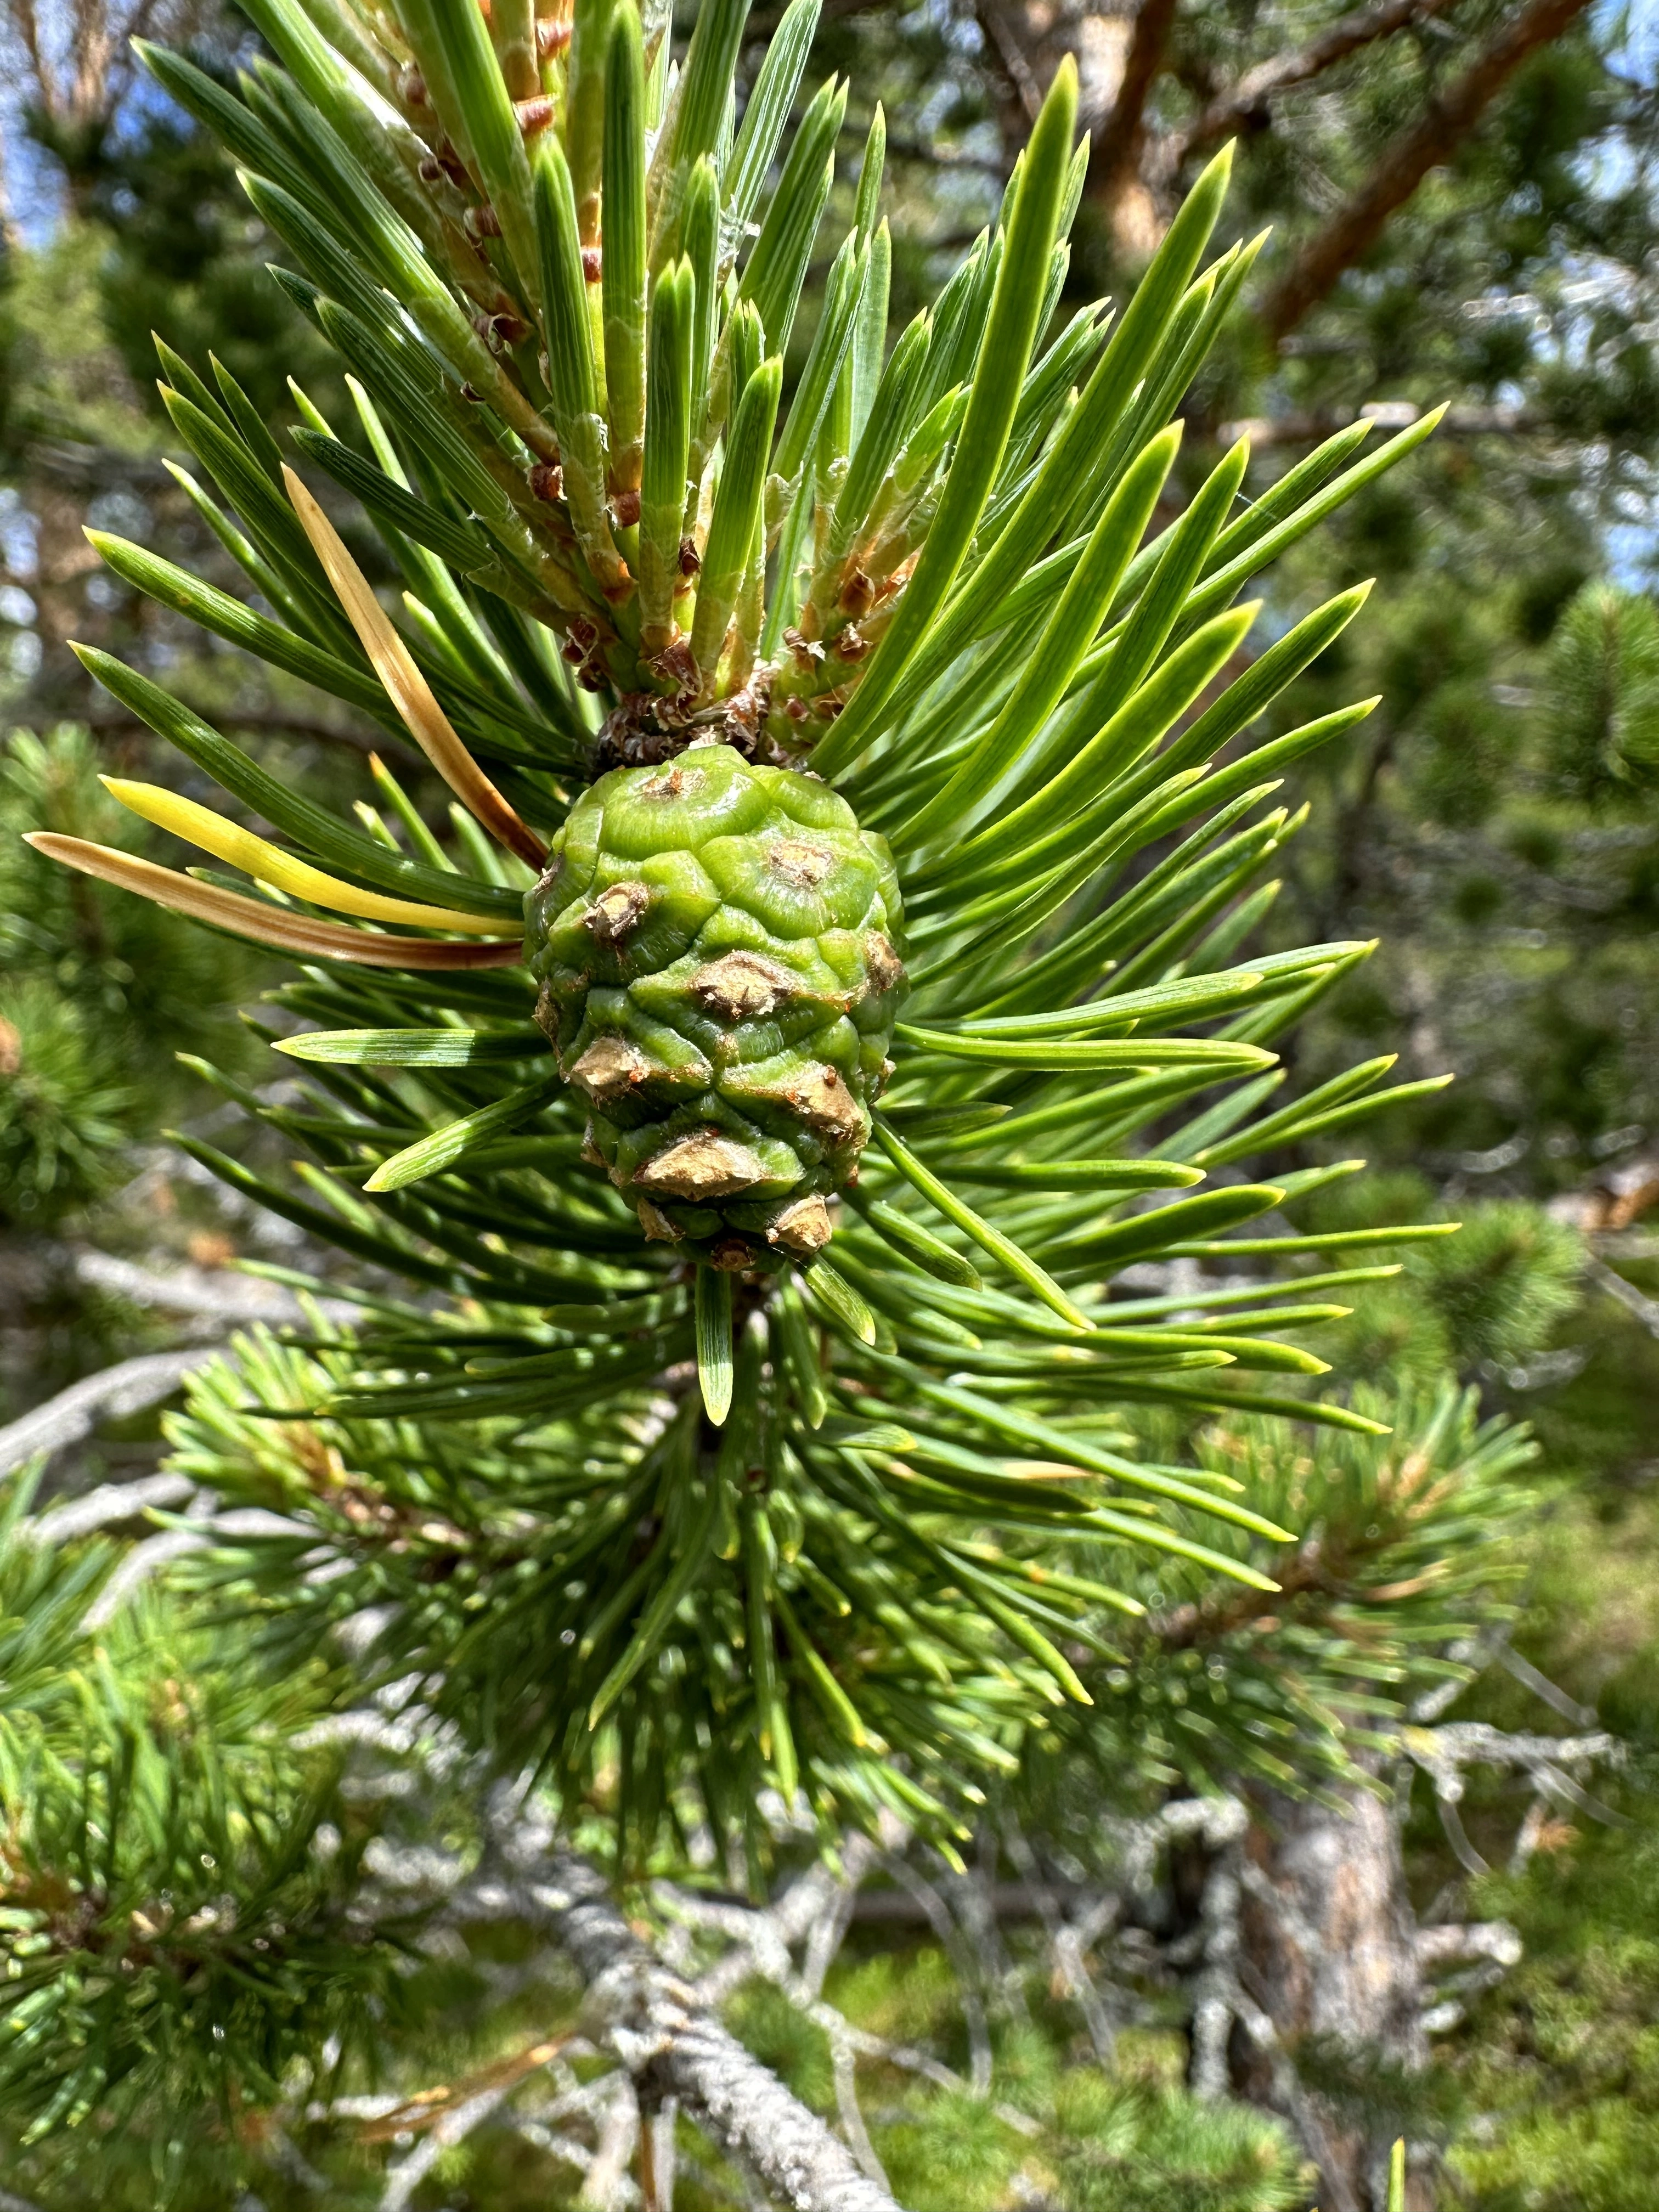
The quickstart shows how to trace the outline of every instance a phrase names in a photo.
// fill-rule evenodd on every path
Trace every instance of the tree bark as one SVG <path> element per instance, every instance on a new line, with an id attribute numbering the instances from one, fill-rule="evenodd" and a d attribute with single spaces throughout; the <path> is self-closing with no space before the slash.
<path id="1" fill-rule="evenodd" d="M 1340 1808 L 1274 1797 L 1260 1802 L 1246 1839 L 1240 1922 L 1240 1984 L 1270 2020 L 1291 2065 L 1317 2047 L 1363 2069 L 1379 2062 L 1414 2071 L 1426 2062 L 1421 1966 L 1396 1826 L 1389 1804 L 1361 1787 L 1345 1791 Z M 1320 2168 L 1324 2212 L 1385 2212 L 1391 2125 L 1372 2133 L 1340 2101 L 1304 2083 L 1297 2119 Z M 1268 2054 L 1235 2037 L 1236 2086 L 1256 2101 L 1284 2107 Z"/>
<path id="2" fill-rule="evenodd" d="M 1486 108 L 1532 52 L 1561 35 L 1588 4 L 1588 0 L 1531 0 L 1443 94 L 1431 100 L 1419 121 L 1390 146 L 1356 194 L 1304 247 L 1270 299 L 1264 319 L 1270 336 L 1277 343 L 1329 294 L 1344 273 L 1364 257 L 1394 214 L 1408 200 L 1431 169 L 1448 161 L 1474 129 Z"/>

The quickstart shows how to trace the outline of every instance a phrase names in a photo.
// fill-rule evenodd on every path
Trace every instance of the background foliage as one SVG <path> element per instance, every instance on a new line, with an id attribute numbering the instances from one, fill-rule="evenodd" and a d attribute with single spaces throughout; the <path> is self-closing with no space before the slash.
<path id="1" fill-rule="evenodd" d="M 1307 778 L 1262 943 L 1378 934 L 1383 948 L 1299 1041 L 1304 1078 L 1402 1048 L 1396 1080 L 1454 1068 L 1456 1084 L 1367 1130 L 1372 1175 L 1315 1198 L 1297 1224 L 1316 1230 L 1397 1218 L 1462 1218 L 1458 1239 L 1424 1249 L 1321 1347 L 1388 1407 L 1403 1437 L 1453 1386 L 1443 1489 L 1425 1542 L 1480 1563 L 1379 1650 L 1366 1593 L 1411 1579 L 1420 1522 L 1376 1509 L 1377 1461 L 1322 1439 L 1306 1468 L 1250 1431 L 1204 1440 L 1218 1467 L 1252 1455 L 1320 1524 L 1312 1627 L 1288 1661 L 1247 1614 L 1170 1577 L 1152 1595 L 1164 1632 L 1103 1687 L 1122 1780 L 1114 1811 L 1139 1812 L 1205 1777 L 1205 1698 L 1275 1673 L 1316 1771 L 1361 1726 L 1344 1659 L 1358 1649 L 1385 1704 L 1425 1692 L 1419 1657 L 1510 1615 L 1512 1644 L 1630 1747 L 1621 1774 L 1598 1785 L 1625 1825 L 1556 1816 L 1516 1874 L 1469 1875 L 1428 1808 L 1407 1831 L 1412 1896 L 1425 1918 L 1503 1913 L 1526 1946 L 1522 1965 L 1463 2003 L 1412 2121 L 1448 2148 L 1440 2196 L 1486 2212 L 1656 2202 L 1652 2191 L 1659 1870 L 1645 1792 L 1659 1752 L 1659 1248 L 1643 1207 L 1659 1188 L 1659 614 L 1651 539 L 1656 386 L 1652 33 L 1615 11 L 1559 9 L 1471 125 L 1449 127 L 1457 86 L 1511 24 L 1537 13 L 1478 4 L 1401 10 L 1337 64 L 1263 93 L 1228 126 L 1245 131 L 1234 218 L 1275 236 L 1260 265 L 1257 316 L 1199 392 L 1181 463 L 1188 489 L 1249 422 L 1254 483 L 1361 409 L 1385 420 L 1449 397 L 1447 429 L 1273 582 L 1285 625 L 1352 577 L 1379 574 L 1364 619 L 1323 659 L 1298 715 L 1377 690 L 1383 702 L 1358 742 Z M 107 720 L 64 647 L 86 637 L 145 666 L 312 778 L 352 761 L 349 727 L 94 572 L 82 525 L 106 526 L 199 566 L 212 545 L 164 465 L 168 434 L 153 398 L 150 328 L 197 359 L 214 349 L 280 428 L 290 371 L 328 413 L 338 404 L 319 343 L 261 273 L 268 242 L 220 156 L 116 72 L 72 97 L 40 79 L 7 123 L 10 216 L 0 296 L 0 621 L 9 742 L 0 820 L 0 1407 L 7 1415 L 113 1358 L 179 1340 L 191 1283 L 221 1334 L 232 1253 L 297 1257 L 188 1178 L 181 1158 L 135 1149 L 167 1121 L 210 1131 L 214 1099 L 172 1057 L 234 1064 L 236 1010 L 261 980 L 245 951 L 48 869 L 11 834 L 42 823 L 120 842 L 94 768 L 134 772 L 146 740 Z M 9 1800 L 33 1761 L 107 1806 L 102 1921 L 67 1930 L 46 1893 L 67 1838 L 40 1831 L 8 1838 L 8 1898 L 21 1898 L 9 1945 L 24 1973 L 43 1929 L 79 1974 L 66 2032 L 111 2035 L 100 2191 L 112 2203 L 219 2203 L 255 2169 L 270 2207 L 313 2201 L 311 2160 L 343 2203 L 376 2201 L 383 2141 L 251 2142 L 240 2115 L 274 2099 L 303 2112 L 318 2021 L 338 2036 L 340 2082 L 370 2042 L 400 2089 L 486 2063 L 575 2003 L 544 1960 L 516 1984 L 466 1945 L 409 1949 L 413 1923 L 394 1896 L 371 1928 L 352 1922 L 367 1853 L 478 1841 L 447 1777 L 367 1789 L 320 1748 L 289 1747 L 338 1698 L 326 1669 L 300 1670 L 283 1703 L 190 1604 L 125 1615 L 115 1638 L 79 1626 L 99 1578 L 149 1526 L 118 1528 L 109 1548 L 17 1564 L 0 1611 L 29 1636 L 0 1650 Z M 894 5 L 828 11 L 814 65 L 888 105 L 900 324 L 968 244 L 1000 192 L 1037 81 L 1067 43 L 1097 62 L 1097 147 L 1071 282 L 1077 297 L 1111 289 L 1138 266 L 1230 88 L 1305 51 L 1340 18 L 1201 1 L 1139 15 Z M 980 2102 L 880 2069 L 860 2082 L 882 2160 L 905 2203 L 940 2208 L 1018 2202 L 1020 2190 L 1078 2209 L 1310 2202 L 1301 2152 L 1276 2121 L 1239 2101 L 1199 2108 L 1182 2002 L 1154 1975 L 1126 1977 L 1127 2025 L 1103 2071 L 1078 2021 L 1018 1936 L 1002 1997 L 991 2006 L 1000 2094 L 1039 2120 L 1037 2148 Z M 180 1926 L 234 1890 L 250 1944 L 280 1923 L 283 1951 L 227 1958 L 210 1917 L 192 2004 L 217 2002 L 216 1974 L 239 1978 L 234 2062 L 194 2071 L 201 2039 L 180 2032 L 177 1955 L 143 1963 L 163 2000 L 141 2048 L 98 1988 L 100 1952 L 159 1890 Z M 850 2018 L 969 2062 L 943 1947 L 875 1925 L 854 1933 L 825 1992 Z M 1296 310 L 1318 254 L 1426 117 L 1440 117 L 1440 158 L 1322 292 Z M 836 2108 L 828 2046 L 794 2008 L 751 1990 L 739 2024 L 754 2047 L 826 2111 Z M 1091 1773 L 1063 1744 L 1018 1782 L 1020 1815 L 1062 1853 L 1096 1832 Z M 504 2140 L 453 2155 L 421 2201 L 509 2207 L 547 2194 Z M 314 1480 L 331 1439 L 267 1429 L 245 1441 L 248 1510 Z M 72 1487 L 143 1470 L 156 1451 L 154 1421 L 113 1424 L 52 1474 Z M 1492 1777 L 1471 1788 L 1462 1825 L 1500 1870 L 1525 1802 Z M 1455 1709 L 1512 1729 L 1536 1728 L 1537 1694 L 1492 1668 Z M 12 2153 L 18 2177 L 44 2203 L 76 2202 L 57 2150 Z M 227 70 L 248 36 L 232 19 L 179 19 L 199 58 Z M 1474 1424 L 1530 1421 L 1541 1449 L 1474 1449 Z M 177 1431 L 185 1463 L 204 1422 L 235 1425 L 209 1385 Z M 1127 128 L 1121 88 L 1139 53 L 1146 96 Z M 720 2202 L 718 2174 L 682 2181 L 682 2202 Z"/>

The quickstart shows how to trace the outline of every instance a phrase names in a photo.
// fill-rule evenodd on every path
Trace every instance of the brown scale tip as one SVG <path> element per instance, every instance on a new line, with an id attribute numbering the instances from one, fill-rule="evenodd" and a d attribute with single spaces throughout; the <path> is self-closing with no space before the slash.
<path id="1" fill-rule="evenodd" d="M 648 885 L 635 880 L 625 880 L 609 886 L 582 916 L 583 925 L 598 943 L 614 945 L 631 933 L 650 903 L 651 893 Z"/>
<path id="2" fill-rule="evenodd" d="M 825 1065 L 811 1071 L 786 1090 L 783 1096 L 810 1127 L 834 1141 L 849 1142 L 861 1133 L 858 1106 L 834 1066 Z"/>
<path id="3" fill-rule="evenodd" d="M 796 1256 L 811 1259 L 830 1243 L 834 1230 L 823 1196 L 814 1193 L 786 1206 L 773 1220 L 767 1231 L 769 1243 L 780 1243 Z"/>
<path id="4" fill-rule="evenodd" d="M 868 575 L 861 568 L 854 568 L 842 587 L 840 596 L 841 611 L 854 619 L 866 612 L 873 603 L 876 594 L 876 587 Z"/>
<path id="5" fill-rule="evenodd" d="M 683 1136 L 648 1159 L 635 1172 L 633 1182 L 649 1194 L 702 1202 L 736 1195 L 764 1179 L 763 1164 L 749 1147 L 714 1129 L 706 1128 Z"/>
<path id="6" fill-rule="evenodd" d="M 662 1211 L 645 1197 L 636 1200 L 636 1213 L 647 1240 L 650 1242 L 677 1243 L 683 1241 L 684 1233 Z"/>
<path id="7" fill-rule="evenodd" d="M 760 954 L 736 950 L 702 967 L 691 980 L 691 990 L 707 1008 L 730 1022 L 763 1018 L 795 989 L 795 979 L 779 963 Z"/>
<path id="8" fill-rule="evenodd" d="M 905 972 L 902 963 L 888 939 L 879 933 L 872 931 L 866 935 L 864 941 L 864 957 L 871 988 L 878 995 L 885 993 L 902 979 Z"/>
<path id="9" fill-rule="evenodd" d="M 611 1035 L 596 1038 L 567 1072 L 567 1079 L 583 1091 L 594 1104 L 602 1107 L 612 1104 L 641 1085 L 653 1073 L 652 1064 L 632 1043 Z"/>
<path id="10" fill-rule="evenodd" d="M 801 889 L 816 888 L 835 866 L 835 854 L 830 849 L 806 840 L 785 838 L 775 842 L 767 855 L 770 871 L 794 887 Z"/>

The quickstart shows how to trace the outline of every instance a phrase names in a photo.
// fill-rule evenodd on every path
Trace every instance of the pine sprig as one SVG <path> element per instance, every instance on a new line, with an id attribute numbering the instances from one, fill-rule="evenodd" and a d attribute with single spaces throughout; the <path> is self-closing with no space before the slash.
<path id="1" fill-rule="evenodd" d="M 168 413 L 215 488 L 191 495 L 264 604 L 254 608 L 112 538 L 100 550 L 138 588 L 412 738 L 456 797 L 444 841 L 383 765 L 356 824 L 283 783 L 137 671 L 84 653 L 111 691 L 284 842 L 149 788 L 116 795 L 242 876 L 168 871 L 62 835 L 39 841 L 57 859 L 295 956 L 301 973 L 275 994 L 304 1083 L 280 1106 L 224 1086 L 308 1156 L 283 1180 L 196 1141 L 190 1149 L 246 1195 L 441 1302 L 378 1300 L 353 1341 L 249 1353 L 246 1389 L 321 1455 L 293 1502 L 356 1565 L 349 1579 L 279 1589 L 269 1548 L 221 1564 L 280 1634 L 303 1638 L 380 1587 L 398 1663 L 433 1668 L 447 1709 L 502 1759 L 538 1765 L 569 1807 L 604 1802 L 641 1862 L 694 1787 L 716 1828 L 754 1840 L 761 1792 L 801 1790 L 825 1828 L 891 1812 L 945 1837 L 1050 1707 L 1085 1711 L 1150 1559 L 1269 1589 L 1256 1545 L 1289 1542 L 1277 1514 L 1148 1461 L 1128 1407 L 1234 1424 L 1259 1413 L 1370 1437 L 1376 1419 L 1308 1386 L 1325 1366 L 1299 1340 L 1326 1312 L 1264 1298 L 1248 1333 L 1230 1321 L 1235 1261 L 1353 1253 L 1441 1233 L 1445 1224 L 1303 1234 L 1278 1216 L 1306 1179 L 1236 1180 L 1233 1167 L 1381 1103 L 1379 1064 L 1271 1112 L 1278 1040 L 1370 951 L 1347 941 L 1251 957 L 1271 861 L 1300 821 L 1270 805 L 1282 767 L 1350 729 L 1372 702 L 1267 739 L 1261 725 L 1364 599 L 1346 591 L 1250 659 L 1252 579 L 1427 435 L 1431 416 L 1367 456 L 1348 430 L 1249 502 L 1242 447 L 1143 544 L 1180 439 L 1171 419 L 1246 281 L 1259 241 L 1207 254 L 1229 170 L 1212 161 L 1115 323 L 1097 307 L 1052 330 L 1081 174 L 1072 65 L 1059 72 L 996 222 L 887 358 L 878 131 L 793 389 L 782 370 L 828 203 L 846 90 L 825 84 L 787 131 L 817 15 L 796 0 L 732 131 L 743 0 L 708 0 L 676 77 L 659 25 L 622 5 L 551 42 L 411 0 L 368 19 L 252 0 L 276 59 L 225 89 L 176 55 L 143 50 L 158 81 L 227 143 L 293 264 L 276 276 L 348 364 L 359 423 L 331 425 L 301 397 L 298 453 L 357 501 L 410 588 L 389 613 L 234 380 L 162 352 Z M 1135 1310 L 1112 1291 L 1126 1267 L 1211 1262 L 1177 1310 Z M 732 806 L 778 805 L 763 855 L 696 814 L 714 764 Z M 222 1385 L 182 1443 L 222 1468 L 249 1443 Z M 650 810 L 672 801 L 696 831 L 664 843 Z M 690 950 L 711 910 L 728 936 Z"/>
<path id="2" fill-rule="evenodd" d="M 104 1540 L 59 1549 L 36 1541 L 27 1519 L 31 1483 L 9 1485 L 0 1515 L 0 1791 L 8 1812 L 0 1867 L 0 2095 L 9 2127 L 61 2174 L 88 2163 L 106 2177 L 112 2153 L 143 2159 L 155 2202 L 217 2163 L 234 2172 L 235 2133 L 249 2110 L 275 2104 L 295 2062 L 313 2072 L 364 2060 L 396 1992 L 404 1929 L 361 1916 L 362 1862 L 374 1825 L 341 1797 L 337 1752 L 300 1749 L 305 1728 L 329 1711 L 335 1687 L 313 1656 L 279 1677 L 251 1666 L 207 1626 L 161 1601 L 100 1604 L 120 1554 Z"/>

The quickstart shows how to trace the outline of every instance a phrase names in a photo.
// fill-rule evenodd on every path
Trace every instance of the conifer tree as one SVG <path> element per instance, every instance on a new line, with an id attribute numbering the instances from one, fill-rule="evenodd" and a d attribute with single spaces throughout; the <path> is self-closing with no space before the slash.
<path id="1" fill-rule="evenodd" d="M 263 0 L 251 11 L 275 56 L 228 89 L 173 52 L 145 51 L 157 80 L 221 137 L 292 263 L 275 277 L 347 365 L 354 420 L 328 419 L 306 393 L 291 459 L 229 371 L 161 349 L 167 413 L 214 486 L 191 495 L 250 586 L 240 599 L 111 533 L 93 541 L 125 582 L 418 744 L 456 802 L 436 827 L 381 762 L 352 823 L 106 653 L 82 654 L 107 690 L 281 841 L 172 789 L 112 778 L 113 797 L 213 863 L 183 872 L 56 830 L 30 841 L 52 860 L 291 957 L 270 1040 L 307 1080 L 299 1104 L 221 1086 L 307 1158 L 286 1180 L 191 1139 L 228 1183 L 358 1263 L 362 1328 L 244 1358 L 260 1422 L 209 1389 L 181 1436 L 182 1464 L 263 1494 L 218 1526 L 217 1581 L 261 1626 L 222 1717 L 116 1706 L 71 1752 L 46 1662 L 8 1786 L 46 1808 L 20 1881 L 9 2090 L 33 2132 L 146 2126 L 171 2187 L 191 2155 L 179 2111 L 259 2105 L 396 1993 L 384 1920 L 352 1917 L 358 1881 L 325 1771 L 279 1756 L 273 1680 L 322 1711 L 339 1702 L 318 1632 L 385 1607 L 382 1649 L 484 1775 L 535 1776 L 574 1837 L 639 1876 L 710 1837 L 736 1874 L 757 1881 L 792 1818 L 834 1838 L 896 1821 L 952 1854 L 998 1778 L 1079 1732 L 1117 1684 L 1152 1695 L 1160 1648 L 1133 1648 L 1155 1569 L 1270 1593 L 1292 1499 L 1217 1464 L 1169 1465 L 1156 1424 L 1291 1422 L 1375 1441 L 1388 1424 L 1304 1385 L 1325 1364 L 1296 1341 L 1387 1251 L 1452 1225 L 1297 1227 L 1279 1212 L 1341 1182 L 1352 1160 L 1246 1182 L 1241 1163 L 1344 1129 L 1402 1092 L 1378 1058 L 1290 1100 L 1272 1046 L 1370 951 L 1346 940 L 1246 958 L 1265 872 L 1300 822 L 1273 802 L 1280 770 L 1355 726 L 1368 701 L 1263 740 L 1255 725 L 1361 607 L 1353 587 L 1253 651 L 1250 579 L 1422 442 L 1432 417 L 1371 449 L 1357 423 L 1245 503 L 1242 444 L 1164 521 L 1182 397 L 1244 289 L 1259 241 L 1209 252 L 1230 165 L 1215 157 L 1125 306 L 1054 322 L 1084 164 L 1063 66 L 993 228 L 890 350 L 879 118 L 793 388 L 782 367 L 830 193 L 845 94 L 832 80 L 787 131 L 817 15 L 795 0 L 738 116 L 738 0 L 709 0 L 677 69 L 662 23 L 621 1 L 558 15 L 443 4 L 375 14 Z M 377 599 L 307 477 L 356 502 L 408 586 L 393 611 Z M 72 1620 L 106 1565 L 88 1557 L 60 1589 L 40 1566 L 19 1609 L 33 1638 Z M 98 1806 L 73 1913 L 60 1911 L 62 1782 Z M 1112 1279 L 1154 1261 L 1212 1262 L 1188 1288 L 1125 1299 Z M 1228 1285 L 1231 1262 L 1309 1259 L 1316 1271 Z M 182 1871 L 237 1862 L 234 1910 Z M 1272 1759 L 1248 1710 L 1220 1724 L 1218 1740 Z M 240 1698 L 264 1699 L 246 1763 L 232 1775 Z M 1453 1404 L 1428 1429 L 1480 1462 Z M 100 1970 L 112 1911 L 133 1976 Z"/>

